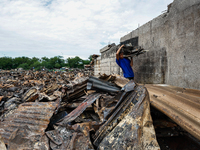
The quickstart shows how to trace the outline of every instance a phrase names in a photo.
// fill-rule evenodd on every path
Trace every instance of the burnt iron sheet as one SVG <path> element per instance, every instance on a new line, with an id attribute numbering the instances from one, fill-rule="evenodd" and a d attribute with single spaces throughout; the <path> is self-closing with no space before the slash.
<path id="1" fill-rule="evenodd" d="M 103 150 L 104 149 L 134 149 L 141 150 L 145 149 L 154 150 L 160 150 L 160 148 L 157 142 L 155 133 L 150 112 L 150 105 L 149 96 L 147 90 L 142 86 L 137 86 L 134 91 L 129 92 L 127 96 L 125 97 L 123 102 L 119 105 L 118 109 L 112 114 L 108 120 L 95 134 L 94 145 L 96 145 L 99 149 Z"/>
<path id="2" fill-rule="evenodd" d="M 103 79 L 104 80 L 113 82 L 118 86 L 122 88 L 123 87 L 129 82 L 129 79 L 126 78 L 117 74 L 108 75 L 104 74 L 103 74 L 101 75 L 100 75 L 99 79 Z"/>
<path id="3" fill-rule="evenodd" d="M 0 137 L 0 150 L 7 150 L 7 149 L 3 140 L 1 136 Z"/>
<path id="4" fill-rule="evenodd" d="M 37 135 L 37 134 L 35 135 L 30 128 L 26 125 L 20 127 L 13 132 L 10 137 L 7 146 L 8 146 L 8 150 L 49 150 L 49 146 L 48 146 L 49 141 L 46 135 L 41 135 L 43 134 Z"/>
<path id="5" fill-rule="evenodd" d="M 49 137 L 50 141 L 50 146 L 52 150 L 94 150 L 92 143 L 91 144 L 89 135 L 85 135 L 83 132 L 75 130 L 71 128 L 71 129 L 67 127 L 59 127 L 55 130 L 54 130 L 46 132 L 46 135 Z"/>
<path id="6" fill-rule="evenodd" d="M 98 129 L 100 125 L 99 123 L 94 121 L 95 122 L 90 122 L 78 123 L 72 126 L 69 125 L 65 127 L 60 127 L 62 126 L 55 127 L 55 130 L 47 131 L 46 134 L 49 137 L 50 141 L 50 145 L 52 150 L 65 150 L 63 149 L 71 150 L 75 150 L 73 149 L 79 150 L 77 149 L 84 150 L 89 150 L 87 149 L 93 150 L 94 148 L 91 141 L 90 140 L 90 131 L 96 131 L 96 129 Z"/>
<path id="7" fill-rule="evenodd" d="M 157 109 L 162 112 L 170 118 L 180 126 L 195 137 L 200 140 L 200 90 L 191 89 L 187 89 L 168 85 L 162 84 L 148 84 L 144 86 L 146 86 L 149 92 L 150 96 L 151 105 Z"/>
<path id="8" fill-rule="evenodd" d="M 29 102 L 21 104 L 20 104 L 18 108 L 10 115 L 6 118 L 5 117 L 3 122 L 0 122 L 0 134 L 6 144 L 8 143 L 10 136 L 15 130 L 23 126 L 27 125 L 30 129 L 33 134 L 38 135 L 44 134 L 45 129 L 46 129 L 55 110 L 58 104 L 56 103 L 58 102 Z"/>
<path id="9" fill-rule="evenodd" d="M 120 90 L 120 88 L 116 87 L 115 84 L 105 81 L 99 79 L 94 77 L 90 77 L 87 84 L 87 89 L 90 90 L 94 89 L 99 91 L 112 92 L 119 92 Z"/>
<path id="10" fill-rule="evenodd" d="M 93 93 L 95 94 L 88 95 L 88 97 L 74 110 L 61 120 L 60 123 L 56 123 L 59 125 L 66 125 L 70 122 L 77 118 L 81 113 L 83 113 L 84 110 L 89 106 L 102 95 L 98 93 Z"/>
<path id="11" fill-rule="evenodd" d="M 137 102 L 136 99 L 134 99 L 136 96 L 136 92 L 133 90 L 135 90 L 135 85 L 134 81 L 130 81 L 124 86 L 123 91 L 125 92 L 121 92 L 117 95 L 116 95 L 115 99 L 119 99 L 115 107 L 106 117 L 106 119 L 108 119 L 104 125 L 102 125 L 100 129 L 96 132 L 94 137 L 95 137 L 94 145 L 98 146 L 104 137 L 107 135 L 108 131 L 111 131 L 117 124 L 117 123 L 121 121 L 121 120 L 125 115 L 125 113 L 124 113 L 131 102 L 132 100 L 134 104 L 135 103 Z M 137 86 L 136 90 L 137 92 L 138 87 Z"/>
<path id="12" fill-rule="evenodd" d="M 63 101 L 67 101 L 71 100 L 75 98 L 81 97 L 81 96 L 85 95 L 85 92 L 84 92 L 86 89 L 88 78 L 89 77 L 84 77 L 84 76 L 82 77 L 78 77 L 74 79 L 75 80 L 68 82 L 70 83 L 64 86 L 66 86 L 65 88 L 66 92 L 66 96 L 63 97 Z"/>

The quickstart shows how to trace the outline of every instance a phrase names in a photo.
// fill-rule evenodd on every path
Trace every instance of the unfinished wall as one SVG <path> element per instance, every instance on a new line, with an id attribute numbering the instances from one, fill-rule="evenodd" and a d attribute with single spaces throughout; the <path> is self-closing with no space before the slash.
<path id="1" fill-rule="evenodd" d="M 136 82 L 145 83 L 164 83 L 172 85 L 181 87 L 188 88 L 200 89 L 200 43 L 200 0 L 174 0 L 168 12 L 163 14 L 142 26 L 121 38 L 120 41 L 123 42 L 130 39 L 138 36 L 138 44 L 144 48 L 149 50 L 149 52 L 143 55 L 134 58 L 134 65 L 133 69 L 135 73 L 135 78 Z"/>
<path id="2" fill-rule="evenodd" d="M 101 67 L 100 69 L 101 60 L 101 57 L 97 57 L 94 62 L 94 76 L 98 76 L 100 72 Z"/>
<path id="3" fill-rule="evenodd" d="M 101 54 L 101 60 L 100 69 L 101 67 L 100 71 L 102 75 L 104 73 L 108 75 L 111 74 L 120 74 L 120 70 L 121 70 L 119 66 L 116 63 L 116 52 L 117 48 L 118 47 L 114 46 L 110 48 L 106 46 L 105 48 L 104 46 L 104 48 L 100 50 Z"/>

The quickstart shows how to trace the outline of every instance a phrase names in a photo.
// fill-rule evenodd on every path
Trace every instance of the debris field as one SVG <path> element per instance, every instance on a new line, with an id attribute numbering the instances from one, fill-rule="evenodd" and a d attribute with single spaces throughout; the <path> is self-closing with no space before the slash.
<path id="1" fill-rule="evenodd" d="M 144 149 L 153 150 L 159 150 L 160 148 L 157 142 L 154 128 L 150 112 L 150 106 L 149 95 L 145 87 L 137 84 L 132 80 L 128 80 L 118 75 L 101 75 L 98 77 L 94 77 L 82 71 L 76 72 L 71 71 L 65 72 L 50 72 L 44 71 L 40 72 L 26 71 L 0 71 L 0 120 L 0 150 L 46 150 L 88 150 L 97 149 L 101 150 L 112 149 L 135 149 L 140 150 Z"/>

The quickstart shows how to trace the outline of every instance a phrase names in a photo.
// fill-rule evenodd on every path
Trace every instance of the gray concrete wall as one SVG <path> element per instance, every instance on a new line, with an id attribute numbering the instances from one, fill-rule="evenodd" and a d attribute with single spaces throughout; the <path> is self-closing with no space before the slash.
<path id="1" fill-rule="evenodd" d="M 101 68 L 100 70 L 101 74 L 105 74 L 104 73 L 108 75 L 111 74 L 122 74 L 120 67 L 116 64 L 116 54 L 117 46 L 112 46 L 114 47 L 108 48 L 108 49 L 103 51 L 101 54 L 101 59 L 100 68 Z"/>
<path id="2" fill-rule="evenodd" d="M 138 45 L 142 46 L 144 48 L 149 50 L 149 52 L 143 55 L 134 58 L 134 65 L 133 69 L 135 73 L 135 78 L 136 82 L 143 83 L 164 83 L 176 86 L 187 88 L 200 89 L 200 23 L 200 0 L 174 0 L 168 13 L 165 13 L 152 20 L 135 30 L 121 38 L 120 41 L 122 42 L 134 37 L 139 37 Z"/>
<path id="3" fill-rule="evenodd" d="M 101 57 L 97 57 L 94 62 L 94 76 L 98 76 L 100 72 L 101 67 L 100 69 L 101 60 Z"/>

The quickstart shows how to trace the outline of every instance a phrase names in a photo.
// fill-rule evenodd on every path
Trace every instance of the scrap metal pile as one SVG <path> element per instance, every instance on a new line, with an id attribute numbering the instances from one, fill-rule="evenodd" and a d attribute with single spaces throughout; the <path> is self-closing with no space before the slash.
<path id="1" fill-rule="evenodd" d="M 0 72 L 0 75 L 0 136 L 0 150 L 67 150 L 78 149 L 82 150 L 103 149 L 150 149 L 154 150 L 160 148 L 157 142 L 153 125 L 150 113 L 150 106 L 148 94 L 146 88 L 117 75 L 103 75 L 97 78 L 80 73 L 74 74 L 71 72 L 32 72 L 28 71 L 24 72 L 8 72 Z"/>
<path id="2" fill-rule="evenodd" d="M 128 44 L 127 44 L 123 46 L 121 51 L 124 53 L 124 57 L 131 57 L 138 56 L 145 53 L 149 51 L 150 50 L 146 50 L 142 48 L 140 47 L 142 46 L 137 46 L 135 47 L 131 45 L 133 44 L 130 43 Z"/>

